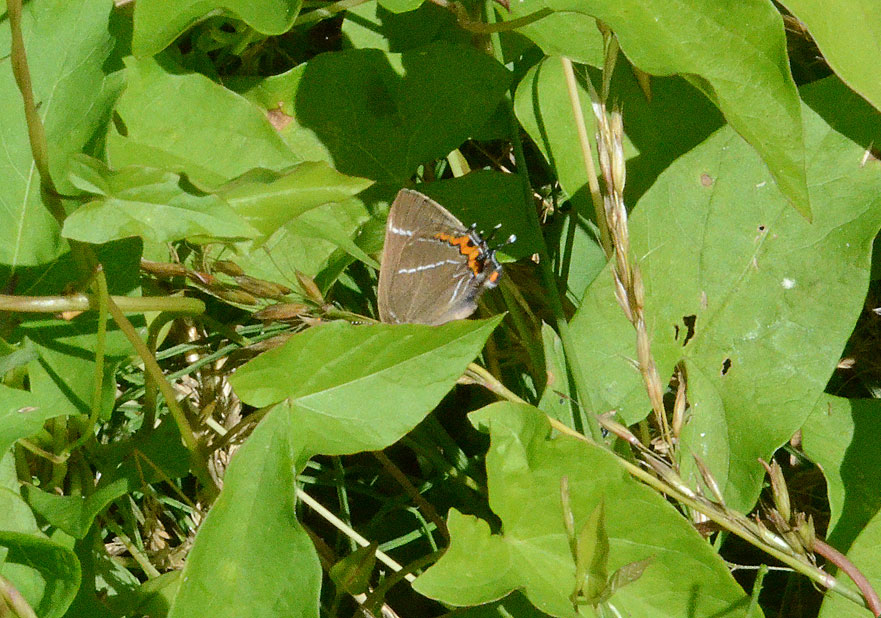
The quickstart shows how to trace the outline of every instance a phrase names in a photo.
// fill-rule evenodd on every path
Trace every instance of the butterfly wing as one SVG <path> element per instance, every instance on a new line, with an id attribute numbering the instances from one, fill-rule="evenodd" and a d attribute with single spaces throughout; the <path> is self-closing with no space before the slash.
<path id="1" fill-rule="evenodd" d="M 476 308 L 476 299 L 482 289 L 483 276 L 476 276 L 459 247 L 438 238 L 439 234 L 462 237 L 470 233 L 461 222 L 438 203 L 415 191 L 404 189 L 397 196 L 390 209 L 378 285 L 378 308 L 381 321 L 391 323 L 421 323 L 435 325 L 469 316 Z"/>

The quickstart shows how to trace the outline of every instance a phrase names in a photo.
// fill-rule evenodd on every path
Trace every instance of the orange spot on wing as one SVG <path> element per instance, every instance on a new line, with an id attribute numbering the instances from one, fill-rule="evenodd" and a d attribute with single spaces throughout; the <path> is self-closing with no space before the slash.
<path id="1" fill-rule="evenodd" d="M 454 236 L 444 233 L 438 233 L 434 237 L 451 245 L 459 248 L 460 254 L 467 258 L 469 269 L 476 274 L 482 273 L 484 267 L 481 250 L 472 240 L 469 235 Z"/>

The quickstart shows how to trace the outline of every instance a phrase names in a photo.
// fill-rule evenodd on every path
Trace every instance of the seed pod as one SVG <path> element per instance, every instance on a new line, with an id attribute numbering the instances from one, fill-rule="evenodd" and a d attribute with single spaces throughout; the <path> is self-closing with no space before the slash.
<path id="1" fill-rule="evenodd" d="M 318 287 L 312 278 L 305 274 L 299 271 L 296 271 L 296 277 L 300 286 L 306 295 L 318 305 L 323 305 L 325 302 L 324 298 Z"/>
<path id="2" fill-rule="evenodd" d="M 253 316 L 258 319 L 264 321 L 281 321 L 294 319 L 308 311 L 309 307 L 301 303 L 279 303 L 268 306 L 261 310 L 254 313 Z"/>
<path id="3" fill-rule="evenodd" d="M 211 292 L 220 298 L 229 302 L 248 305 L 256 305 L 259 301 L 254 296 L 243 290 L 225 287 L 215 286 L 210 289 Z"/>
<path id="4" fill-rule="evenodd" d="M 227 260 L 219 260 L 213 263 L 213 269 L 224 274 L 234 277 L 244 275 L 244 271 L 234 262 Z"/>
<path id="5" fill-rule="evenodd" d="M 167 263 L 155 262 L 141 258 L 140 263 L 140 267 L 142 271 L 146 272 L 159 277 L 187 276 L 188 270 L 184 265 L 175 263 Z"/>
<path id="6" fill-rule="evenodd" d="M 283 285 L 244 275 L 234 277 L 237 284 L 244 290 L 258 297 L 274 299 L 278 299 L 283 297 L 290 293 L 290 289 Z"/>

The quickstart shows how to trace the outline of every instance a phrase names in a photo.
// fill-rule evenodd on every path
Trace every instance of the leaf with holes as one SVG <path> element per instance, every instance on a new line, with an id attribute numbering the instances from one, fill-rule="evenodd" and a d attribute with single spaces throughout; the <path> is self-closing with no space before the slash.
<path id="1" fill-rule="evenodd" d="M 868 280 L 871 243 L 881 224 L 881 180 L 877 162 L 861 167 L 863 137 L 842 135 L 806 106 L 806 139 L 813 156 L 807 172 L 812 200 L 825 206 L 811 225 L 789 207 L 760 160 L 730 129 L 722 129 L 669 168 L 639 202 L 631 220 L 632 245 L 646 285 L 646 314 L 655 357 L 663 382 L 669 380 L 677 363 L 684 365 L 690 403 L 689 418 L 680 442 L 683 473 L 695 475 L 692 452 L 705 459 L 732 508 L 749 510 L 756 499 L 764 473 L 756 458 L 769 456 L 799 428 L 820 397 L 860 311 Z M 597 411 L 618 408 L 628 423 L 644 417 L 649 409 L 640 374 L 633 366 L 635 333 L 614 300 L 611 274 L 605 272 L 592 284 L 571 326 L 583 350 L 586 374 L 593 379 L 592 398 Z M 806 101 L 834 100 L 839 114 L 865 114 L 866 104 L 832 78 L 803 89 Z"/>

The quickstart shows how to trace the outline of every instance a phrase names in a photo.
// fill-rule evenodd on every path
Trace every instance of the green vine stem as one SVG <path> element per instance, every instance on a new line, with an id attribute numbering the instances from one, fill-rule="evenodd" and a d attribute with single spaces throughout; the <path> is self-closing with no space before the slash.
<path id="1" fill-rule="evenodd" d="M 109 296 L 106 278 L 103 268 L 99 265 L 95 279 L 95 287 L 97 287 L 98 307 L 98 317 L 95 350 L 95 361 L 94 384 L 90 413 L 88 421 L 77 440 L 62 452 L 67 455 L 81 446 L 93 435 L 95 426 L 100 414 L 103 397 L 103 387 L 108 309 L 108 302 Z"/>
<path id="2" fill-rule="evenodd" d="M 588 385 L 579 358 L 577 349 L 564 313 L 559 290 L 546 243 L 542 234 L 538 215 L 532 204 L 531 184 L 526 167 L 526 159 L 519 133 L 520 128 L 513 109 L 512 98 L 509 91 L 504 102 L 508 114 L 511 138 L 518 172 L 523 179 L 527 216 L 532 227 L 536 230 L 539 241 L 539 265 L 551 309 L 555 319 L 555 325 L 561 340 L 568 365 L 573 376 L 579 401 L 585 410 L 593 411 L 593 406 L 590 400 Z M 597 444 L 603 444 L 602 437 L 599 426 L 593 415 L 589 413 L 584 415 L 590 435 Z M 503 64 L 501 56 L 501 42 L 497 31 L 492 36 L 493 49 L 497 60 Z M 495 19 L 491 0 L 487 0 L 486 5 L 487 16 L 491 19 Z"/>
<path id="3" fill-rule="evenodd" d="M 100 302 L 97 296 L 80 293 L 60 296 L 28 296 L 0 295 L 0 311 L 31 313 L 59 313 L 93 310 L 99 309 Z M 206 309 L 205 304 L 200 300 L 194 298 L 161 296 L 153 297 L 139 297 L 109 296 L 110 300 L 124 313 L 141 313 L 151 311 L 166 311 L 187 314 L 202 314 Z"/>
<path id="4" fill-rule="evenodd" d="M 11 44 L 10 51 L 12 72 L 22 97 L 32 156 L 40 178 L 41 196 L 43 204 L 58 223 L 59 227 L 63 225 L 66 215 L 61 199 L 50 174 L 47 143 L 44 126 L 37 110 L 21 27 L 22 9 L 22 0 L 8 0 L 6 4 L 11 34 Z M 97 259 L 88 245 L 75 241 L 69 241 L 72 256 L 80 274 L 84 276 L 91 272 L 97 264 Z"/>
<path id="5" fill-rule="evenodd" d="M 491 34 L 512 31 L 537 21 L 553 13 L 552 9 L 544 8 L 523 17 L 498 23 L 488 23 L 472 20 L 463 4 L 454 0 L 431 0 L 436 4 L 453 12 L 456 16 L 458 25 L 467 30 L 476 34 Z M 491 5 L 488 10 L 492 11 Z"/>
<path id="6" fill-rule="evenodd" d="M 155 422 L 157 405 L 157 395 L 158 385 L 149 372 L 145 372 L 144 386 L 143 415 L 141 430 L 143 434 L 149 433 L 153 428 Z M 161 312 L 148 326 L 147 347 L 151 356 L 155 357 L 157 350 L 159 336 L 163 327 L 176 318 L 177 314 L 170 312 Z"/>

